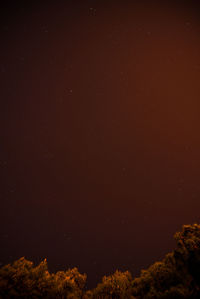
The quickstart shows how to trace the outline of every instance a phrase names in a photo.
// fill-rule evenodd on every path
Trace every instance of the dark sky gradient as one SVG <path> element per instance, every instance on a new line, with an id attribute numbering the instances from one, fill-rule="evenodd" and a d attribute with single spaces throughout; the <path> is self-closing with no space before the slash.
<path id="1" fill-rule="evenodd" d="M 174 248 L 172 236 L 183 224 L 200 222 L 200 30 L 199 7 L 193 0 L 188 4 L 166 1 L 159 5 L 150 1 L 95 2 L 91 1 L 44 1 L 31 3 L 25 5 L 17 4 L 3 8 L 4 16 L 1 20 L 0 77 L 0 132 L 1 136 L 0 159 L 1 182 L 0 191 L 1 204 L 0 209 L 0 262 L 4 264 L 23 256 L 36 262 L 47 256 L 50 270 L 55 271 L 77 266 L 81 272 L 87 272 L 89 286 L 93 286 L 105 274 L 111 274 L 115 269 L 130 270 L 134 275 Z"/>

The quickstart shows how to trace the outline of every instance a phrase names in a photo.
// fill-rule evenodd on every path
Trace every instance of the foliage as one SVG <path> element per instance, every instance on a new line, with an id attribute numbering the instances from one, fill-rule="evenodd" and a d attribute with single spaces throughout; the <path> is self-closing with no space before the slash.
<path id="1" fill-rule="evenodd" d="M 130 273 L 131 272 L 125 271 L 127 272 L 122 272 L 117 270 L 113 275 L 108 276 L 104 276 L 102 279 L 102 283 L 99 283 L 97 287 L 93 290 L 91 298 L 98 299 L 104 298 L 106 299 L 110 299 L 114 298 L 118 299 L 122 298 L 123 299 L 128 298 L 126 299 L 131 298 L 131 287 L 132 277 Z"/>
<path id="2" fill-rule="evenodd" d="M 196 298 L 200 298 L 200 230 L 200 226 L 196 224 L 192 225 L 184 225 L 182 231 L 175 234 L 175 239 L 177 242 L 177 247 L 173 252 L 166 255 L 163 261 L 155 263 L 146 270 L 142 270 L 140 278 L 135 278 L 132 284 L 133 290 L 132 294 L 137 298 L 167 299 Z"/>
<path id="3" fill-rule="evenodd" d="M 60 271 L 55 274 L 51 274 L 49 273 L 46 260 L 42 261 L 38 266 L 34 267 L 32 262 L 28 261 L 23 257 L 11 264 L 5 266 L 0 269 L 0 294 L 1 298 L 71 298 L 81 298 L 85 284 L 86 280 L 86 276 L 84 273 L 83 275 L 78 272 L 77 268 L 66 270 L 68 271 Z"/>
<path id="4" fill-rule="evenodd" d="M 157 299 L 196 299 L 200 298 L 200 225 L 195 224 L 193 225 L 184 225 L 181 232 L 177 232 L 175 235 L 177 246 L 173 252 L 167 254 L 163 260 L 155 263 L 147 269 L 141 271 L 140 277 L 132 279 L 130 272 L 122 272 L 117 270 L 113 275 L 103 277 L 102 282 L 98 284 L 96 288 L 92 290 L 84 291 L 86 280 L 86 274 L 80 274 L 76 268 L 65 271 L 59 271 L 56 273 L 49 273 L 46 259 L 34 268 L 33 263 L 23 258 L 16 261 L 12 264 L 5 265 L 0 270 L 0 298 L 32 298 L 89 299 Z"/>

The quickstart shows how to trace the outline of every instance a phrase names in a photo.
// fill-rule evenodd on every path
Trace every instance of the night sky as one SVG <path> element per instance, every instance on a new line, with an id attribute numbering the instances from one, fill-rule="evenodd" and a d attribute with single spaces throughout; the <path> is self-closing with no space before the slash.
<path id="1" fill-rule="evenodd" d="M 162 5 L 152 1 L 74 1 L 26 1 L 26 5 L 18 1 L 14 4 L 1 5 L 0 36 L 0 203 L 0 264 L 5 264 L 23 256 L 37 263 L 46 257 L 51 271 L 63 270 L 75 266 L 82 272 L 87 272 L 89 286 L 95 286 L 102 276 L 111 274 L 115 270 L 130 270 L 133 275 L 138 275 L 141 269 L 164 257 L 174 246 L 173 234 L 184 224 L 200 222 L 200 10 L 195 1 L 159 1 Z"/>

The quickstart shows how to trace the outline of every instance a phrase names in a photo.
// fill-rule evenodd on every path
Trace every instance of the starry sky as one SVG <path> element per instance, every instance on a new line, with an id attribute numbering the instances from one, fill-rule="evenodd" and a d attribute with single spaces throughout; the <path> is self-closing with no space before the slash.
<path id="1" fill-rule="evenodd" d="M 32 1 L 11 3 L 1 7 L 3 14 L 0 23 L 0 136 L 1 140 L 0 153 L 0 264 L 5 264 L 23 256 L 37 262 L 46 257 L 51 271 L 63 270 L 75 266 L 82 272 L 87 272 L 89 286 L 95 286 L 102 276 L 110 274 L 117 269 L 131 271 L 133 275 L 138 275 L 141 269 L 164 257 L 175 245 L 172 236 L 182 225 L 200 221 L 200 44 L 200 21 L 198 1 L 158 1 L 85 1 Z"/>

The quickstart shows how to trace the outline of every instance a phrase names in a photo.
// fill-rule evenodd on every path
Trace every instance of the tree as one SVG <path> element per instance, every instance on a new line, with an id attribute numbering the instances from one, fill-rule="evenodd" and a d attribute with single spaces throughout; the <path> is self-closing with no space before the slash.
<path id="1" fill-rule="evenodd" d="M 39 264 L 38 266 L 34 267 L 32 262 L 28 261 L 23 257 L 11 264 L 5 266 L 0 269 L 0 296 L 3 298 L 72 298 L 81 298 L 85 284 L 86 280 L 86 274 L 80 274 L 76 268 L 65 271 L 60 271 L 54 274 L 49 273 L 46 259 Z"/>
<path id="2" fill-rule="evenodd" d="M 127 272 L 122 272 L 117 270 L 115 273 L 109 276 L 104 276 L 102 279 L 102 283 L 98 284 L 96 288 L 93 290 L 91 298 L 98 299 L 104 298 L 107 299 L 114 299 L 112 298 L 119 299 L 132 298 L 131 295 L 131 285 L 132 277 L 130 273 L 131 272 L 125 271 Z"/>
<path id="3" fill-rule="evenodd" d="M 4 266 L 0 269 L 0 298 L 4 299 L 17 298 L 32 298 L 85 299 L 153 299 L 200 299 L 200 225 L 195 224 L 193 225 L 184 225 L 182 231 L 175 233 L 175 239 L 177 243 L 175 250 L 165 256 L 163 260 L 155 263 L 147 269 L 141 271 L 141 275 L 133 280 L 129 271 L 123 272 L 117 270 L 113 275 L 102 277 L 102 282 L 98 284 L 96 288 L 92 290 L 84 291 L 86 280 L 86 274 L 80 274 L 77 268 L 69 269 L 66 271 L 59 271 L 56 273 L 49 273 L 46 259 L 38 265 L 34 267 L 33 263 L 23 258 L 20 259 L 11 264 Z"/>
<path id="4" fill-rule="evenodd" d="M 166 255 L 163 261 L 155 263 L 146 270 L 142 270 L 140 277 L 134 279 L 132 284 L 133 290 L 132 294 L 136 296 L 136 298 L 168 299 L 189 298 L 200 298 L 200 294 L 199 290 L 200 286 L 200 226 L 196 224 L 192 225 L 187 225 L 183 226 L 182 231 L 175 234 L 175 239 L 177 242 L 177 248 L 173 252 Z"/>

